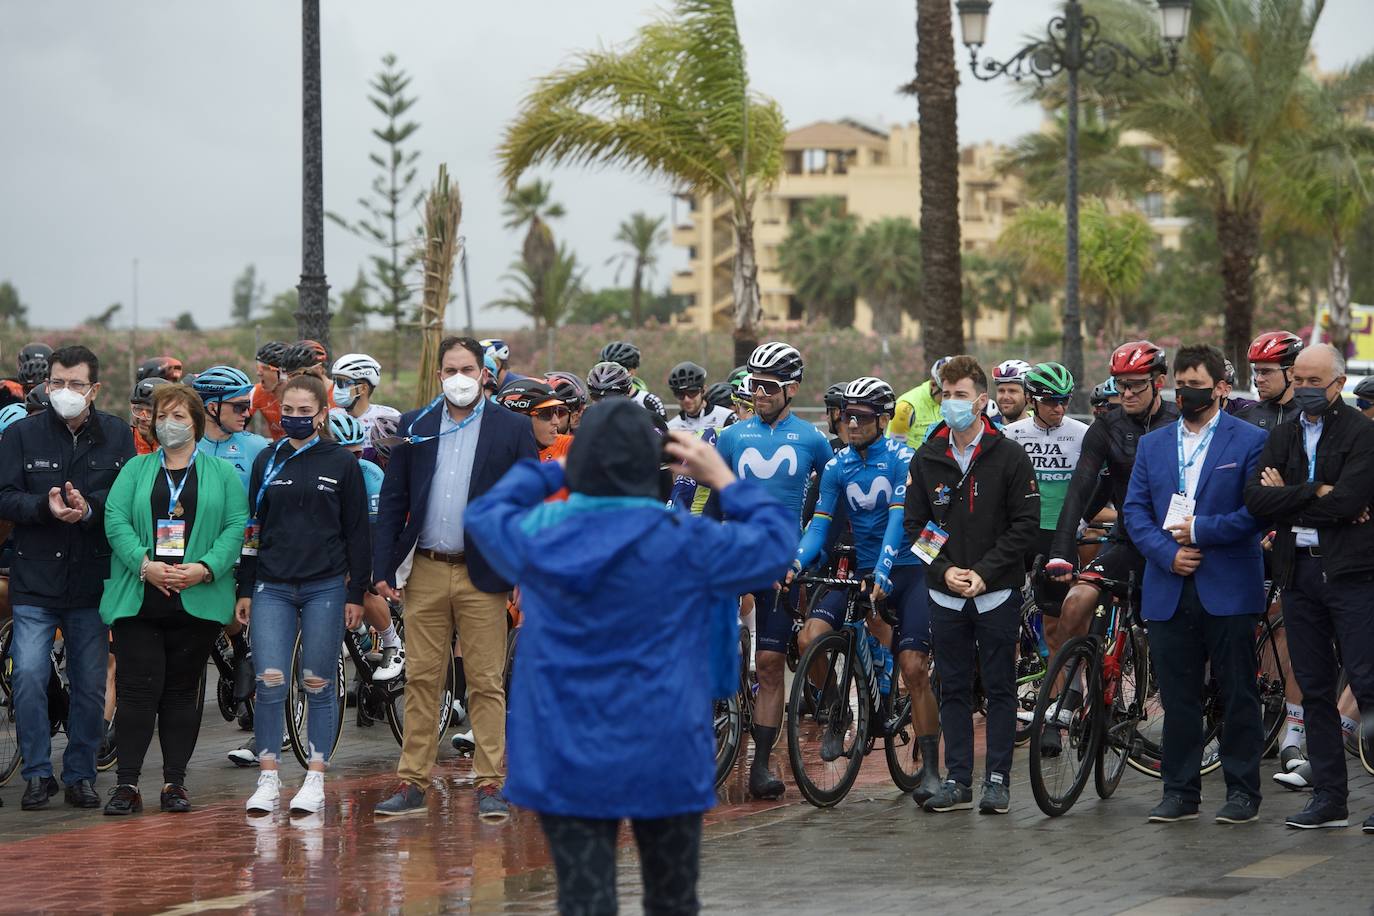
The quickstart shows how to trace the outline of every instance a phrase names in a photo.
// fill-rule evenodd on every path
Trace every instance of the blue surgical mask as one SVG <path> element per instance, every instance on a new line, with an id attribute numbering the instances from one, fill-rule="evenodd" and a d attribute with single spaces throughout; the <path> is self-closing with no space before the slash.
<path id="1" fill-rule="evenodd" d="M 352 406 L 356 399 L 353 389 L 353 382 L 349 381 L 345 382 L 336 380 L 333 392 L 333 398 L 335 405 L 346 409 Z"/>
<path id="2" fill-rule="evenodd" d="M 281 421 L 281 426 L 287 437 L 299 441 L 311 438 L 315 432 L 315 416 L 282 416 Z"/>
<path id="3" fill-rule="evenodd" d="M 956 431 L 963 431 L 970 427 L 975 420 L 975 415 L 972 401 L 952 399 L 947 397 L 942 400 L 941 407 L 941 414 L 950 428 Z"/>

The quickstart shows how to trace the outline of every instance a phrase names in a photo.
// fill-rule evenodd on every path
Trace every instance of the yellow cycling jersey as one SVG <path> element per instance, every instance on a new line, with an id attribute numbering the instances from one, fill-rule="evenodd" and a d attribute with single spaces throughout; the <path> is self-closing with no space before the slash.
<path id="1" fill-rule="evenodd" d="M 904 438 L 908 446 L 914 449 L 920 445 L 929 427 L 941 420 L 940 408 L 927 380 L 904 394 L 897 400 L 893 417 L 887 428 L 888 435 L 895 438 Z"/>

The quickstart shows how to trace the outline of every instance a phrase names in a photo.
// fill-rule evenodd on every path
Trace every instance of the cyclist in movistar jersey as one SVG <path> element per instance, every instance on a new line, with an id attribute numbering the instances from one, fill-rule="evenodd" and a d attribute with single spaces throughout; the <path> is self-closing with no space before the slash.
<path id="1" fill-rule="evenodd" d="M 691 362 L 682 362 L 673 367 L 669 374 L 668 384 L 680 407 L 679 412 L 667 421 L 669 429 L 678 429 L 691 432 L 706 429 L 717 429 L 724 426 L 733 411 L 708 404 L 705 399 L 706 368 Z"/>
<path id="2" fill-rule="evenodd" d="M 827 439 L 812 425 L 792 414 L 790 409 L 805 368 L 801 354 L 793 347 L 780 341 L 762 344 L 752 352 L 747 365 L 755 416 L 721 430 L 717 446 L 723 458 L 740 479 L 754 479 L 791 511 L 800 534 L 802 510 L 810 474 L 821 472 L 834 454 Z M 749 793 L 758 798 L 778 798 L 784 791 L 783 783 L 768 770 L 768 760 L 782 720 L 784 659 L 792 628 L 788 603 L 795 603 L 791 593 L 772 589 L 754 593 L 758 636 L 756 666 L 760 684 L 752 723 L 755 754 L 749 778 Z"/>
<path id="3" fill-rule="evenodd" d="M 378 465 L 362 456 L 367 440 L 367 433 L 361 421 L 342 408 L 336 407 L 329 411 L 328 428 L 335 441 L 357 457 L 362 474 L 367 498 L 369 522 L 376 523 L 384 472 Z M 378 632 L 381 651 L 372 675 L 373 681 L 393 679 L 403 671 L 405 659 L 404 647 L 391 619 L 390 610 L 384 598 L 369 589 L 363 595 L 364 623 Z"/>
<path id="4" fill-rule="evenodd" d="M 1038 555 L 1049 557 L 1069 484 L 1077 467 L 1083 439 L 1088 429 L 1087 425 L 1067 415 L 1067 410 L 1074 388 L 1074 379 L 1068 369 L 1057 363 L 1047 362 L 1030 369 L 1024 376 L 1024 388 L 1032 403 L 1031 415 L 1004 427 L 1003 434 L 1021 445 L 1031 460 L 1040 492 L 1040 528 L 1037 540 L 1028 558 Z"/>
<path id="5" fill-rule="evenodd" d="M 369 355 L 361 353 L 350 353 L 340 357 L 334 362 L 331 373 L 334 384 L 332 395 L 333 403 L 361 422 L 365 433 L 364 454 L 370 453 L 374 429 L 379 418 L 389 416 L 399 421 L 401 413 L 393 407 L 372 403 L 372 397 L 381 382 L 381 367 L 378 361 Z"/>
<path id="6" fill-rule="evenodd" d="M 251 412 L 251 398 L 254 386 L 246 374 L 237 368 L 226 366 L 214 366 L 197 374 L 192 385 L 204 402 L 208 419 L 204 435 L 197 443 L 197 449 L 202 453 L 228 461 L 234 468 L 246 490 L 253 462 L 259 453 L 270 444 L 266 438 L 246 431 Z"/>
<path id="7" fill-rule="evenodd" d="M 1009 359 L 995 366 L 992 373 L 996 389 L 996 405 L 1004 428 L 1025 418 L 1028 403 L 1028 398 L 1024 380 L 1026 375 L 1032 368 L 1027 362 L 1017 359 Z"/>
<path id="8" fill-rule="evenodd" d="M 892 646 L 912 698 L 912 716 L 923 768 L 914 797 L 922 804 L 939 790 L 939 713 L 929 682 L 930 625 L 924 570 L 903 530 L 905 492 L 913 450 L 884 433 L 895 405 L 895 393 L 885 381 L 865 376 L 848 383 L 843 393 L 842 422 L 848 430 L 848 444 L 824 468 L 816 511 L 801 540 L 789 578 L 814 563 L 821 551 L 836 509 L 846 508 L 861 576 L 873 575 L 875 601 L 885 597 L 898 612 L 899 625 L 895 634 L 874 614 L 868 624 L 881 641 Z M 827 593 L 813 607 L 798 640 L 801 653 L 816 639 L 842 625 L 846 595 L 838 590 Z M 820 750 L 823 759 L 835 759 L 840 754 L 839 735 L 828 729 Z"/>
<path id="9" fill-rule="evenodd" d="M 907 445 L 914 449 L 922 443 L 929 429 L 935 424 L 941 423 L 940 401 L 942 394 L 941 370 L 950 357 L 941 357 L 934 362 L 931 371 L 931 379 L 924 381 L 897 399 L 893 418 L 887 427 L 887 435 L 899 439 L 905 438 Z"/>

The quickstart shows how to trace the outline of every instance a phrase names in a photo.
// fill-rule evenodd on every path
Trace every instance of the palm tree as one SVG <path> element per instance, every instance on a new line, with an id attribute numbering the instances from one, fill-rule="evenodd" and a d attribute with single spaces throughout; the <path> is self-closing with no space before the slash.
<path id="1" fill-rule="evenodd" d="M 849 327 L 853 323 L 855 299 L 857 295 L 854 254 L 859 235 L 858 221 L 852 214 L 844 213 L 844 201 L 837 197 L 822 197 L 809 202 L 802 210 L 800 217 L 790 223 L 788 235 L 778 249 L 780 271 L 804 306 L 808 324 L 824 319 L 836 327 Z"/>
<path id="2" fill-rule="evenodd" d="M 955 354 L 964 352 L 962 315 L 958 124 L 956 92 L 959 80 L 955 57 L 950 4 L 947 0 L 916 0 L 917 61 L 915 79 L 902 90 L 917 97 L 920 124 L 919 143 L 921 197 L 920 229 L 922 328 L 923 345 L 927 354 Z"/>
<path id="3" fill-rule="evenodd" d="M 614 240 L 627 246 L 627 250 L 608 259 L 607 264 L 619 262 L 615 280 L 619 284 L 620 269 L 628 265 L 632 270 L 632 282 L 630 294 L 630 310 L 632 326 L 637 328 L 643 324 L 642 303 L 645 277 L 655 272 L 658 258 L 656 249 L 667 242 L 667 234 L 663 229 L 664 217 L 651 218 L 642 212 L 636 212 L 620 224 Z"/>
<path id="4" fill-rule="evenodd" d="M 732 0 L 674 0 L 673 13 L 641 28 L 633 42 L 622 48 L 581 52 L 572 64 L 541 79 L 507 129 L 499 151 L 504 179 L 512 188 L 526 170 L 541 163 L 611 164 L 674 182 L 698 195 L 718 196 L 731 202 L 734 234 L 733 286 L 736 362 L 743 362 L 756 340 L 756 326 L 761 317 L 754 238 L 753 210 L 759 187 L 773 182 L 781 171 L 784 128 L 781 110 L 775 101 L 751 91 Z"/>
<path id="5" fill-rule="evenodd" d="M 1113 346 L 1120 340 L 1123 326 L 1122 303 L 1142 286 L 1154 258 L 1154 236 L 1147 220 L 1134 211 L 1112 214 L 1101 199 L 1089 198 L 1083 201 L 1080 214 L 1080 285 L 1083 296 L 1090 304 L 1084 315 L 1100 319 L 1099 328 Z M 1003 255 L 1019 263 L 1030 281 L 1063 286 L 1066 270 L 1065 212 L 1061 205 L 1035 204 L 1021 209 L 998 239 L 998 247 Z"/>
<path id="6" fill-rule="evenodd" d="M 1107 198 L 1134 198 L 1157 185 L 1163 177 L 1147 162 L 1141 148 L 1120 145 L 1121 127 L 1104 121 L 1095 109 L 1090 108 L 1082 114 L 1078 136 L 1078 185 L 1081 196 Z M 1029 133 L 1018 139 L 999 163 L 998 170 L 1003 175 L 1018 174 L 1024 182 L 1029 199 L 1036 202 L 1057 202 L 1065 200 L 1067 194 L 1066 145 L 1066 116 L 1059 115 L 1052 130 Z"/>
<path id="7" fill-rule="evenodd" d="M 557 249 L 547 220 L 564 217 L 566 211 L 561 204 L 551 200 L 551 183 L 537 179 L 529 183 L 513 188 L 503 204 L 504 227 L 508 229 L 528 228 L 522 247 L 522 254 L 525 260 L 538 269 L 546 269 L 553 259 Z"/>
<path id="8" fill-rule="evenodd" d="M 1274 158 L 1275 215 L 1280 225 L 1326 240 L 1329 251 L 1327 286 L 1331 343 L 1345 354 L 1351 333 L 1349 243 L 1366 210 L 1374 203 L 1374 131 L 1345 117 L 1343 105 L 1374 92 L 1374 57 L 1370 57 L 1321 88 L 1322 119 L 1313 131 L 1292 137 Z"/>
<path id="9" fill-rule="evenodd" d="M 906 218 L 886 218 L 869 224 L 859 238 L 855 248 L 856 278 L 858 290 L 869 303 L 873 312 L 873 332 L 883 336 L 895 336 L 901 332 L 901 313 L 917 314 L 917 297 L 922 289 L 922 251 L 920 230 Z M 962 303 L 956 303 L 955 322 L 959 327 L 959 344 L 962 349 Z M 946 352 L 929 349 L 931 345 L 927 336 L 927 353 Z"/>
<path id="10" fill-rule="evenodd" d="M 1255 275 L 1260 256 L 1269 159 L 1287 138 L 1310 129 L 1317 85 L 1307 69 L 1313 32 L 1326 0 L 1196 0 L 1191 33 L 1181 50 L 1176 71 L 1170 78 L 1123 78 L 1107 81 L 1106 90 L 1124 128 L 1143 130 L 1171 149 L 1179 160 L 1179 179 L 1204 189 L 1213 212 L 1221 255 L 1219 264 L 1225 313 L 1225 351 L 1248 383 L 1248 362 L 1243 358 L 1251 338 L 1255 304 Z M 1113 29 L 1113 36 L 1133 35 L 1143 48 L 1158 39 L 1147 8 L 1130 0 L 1112 0 L 1110 13 L 1133 26 Z"/>
<path id="11" fill-rule="evenodd" d="M 536 336 L 545 329 L 557 327 L 565 318 L 581 294 L 585 271 L 578 263 L 575 255 L 567 250 L 566 246 L 560 243 L 550 264 L 541 271 L 524 258 L 511 264 L 511 270 L 503 278 L 514 287 L 506 296 L 487 304 L 485 308 L 504 308 L 514 310 L 532 319 Z"/>

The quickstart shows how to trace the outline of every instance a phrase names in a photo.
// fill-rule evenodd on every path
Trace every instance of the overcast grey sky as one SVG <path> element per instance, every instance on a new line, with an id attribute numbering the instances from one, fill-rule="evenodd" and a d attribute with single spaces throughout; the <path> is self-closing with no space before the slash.
<path id="1" fill-rule="evenodd" d="M 34 3 L 8 0 L 0 13 L 0 279 L 15 282 L 36 325 L 70 325 L 116 301 L 131 302 L 131 260 L 140 261 L 140 326 L 160 324 L 189 309 L 204 326 L 226 323 L 232 279 L 248 264 L 256 264 L 270 295 L 297 284 L 300 264 L 300 10 L 293 0 L 147 0 Z M 324 0 L 322 13 L 326 207 L 353 216 L 374 175 L 367 157 L 378 115 L 366 100 L 367 83 L 388 51 L 412 74 L 421 175 L 428 185 L 442 160 L 461 184 L 474 302 L 489 302 L 502 294 L 501 276 L 519 249 L 518 235 L 502 230 L 494 151 L 503 127 L 533 79 L 560 64 L 574 50 L 627 40 L 656 7 L 645 0 L 512 0 L 494 5 L 441 0 Z M 915 101 L 894 93 L 914 68 L 914 4 L 908 0 L 736 0 L 755 88 L 779 99 L 790 126 L 849 115 L 877 123 L 915 120 Z M 544 172 L 569 215 L 553 227 L 591 269 L 593 285 L 610 285 L 616 224 L 634 209 L 666 215 L 672 206 L 667 187 L 612 172 L 564 169 Z M 1038 125 L 1036 109 L 1015 103 L 1007 83 L 978 84 L 965 73 L 959 95 L 961 143 L 1010 140 Z M 1371 51 L 1367 0 L 1330 0 L 1315 43 L 1322 67 L 1335 68 Z M 1051 0 L 1002 0 L 992 10 L 989 52 L 1002 55 L 1052 15 Z M 326 266 L 334 290 L 350 285 L 369 247 L 327 223 Z M 517 316 L 479 311 L 478 326 L 515 325 Z M 659 284 L 685 255 L 667 248 Z"/>

